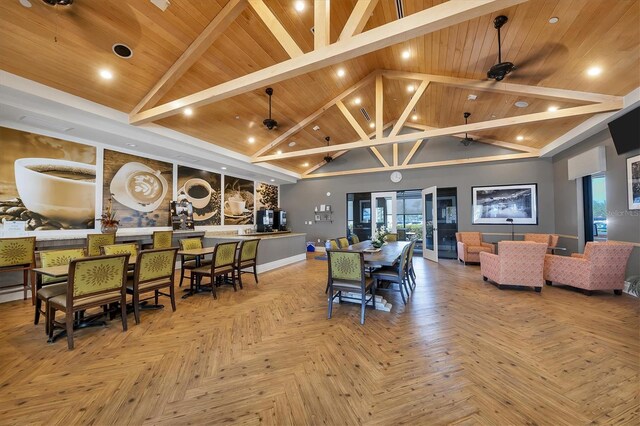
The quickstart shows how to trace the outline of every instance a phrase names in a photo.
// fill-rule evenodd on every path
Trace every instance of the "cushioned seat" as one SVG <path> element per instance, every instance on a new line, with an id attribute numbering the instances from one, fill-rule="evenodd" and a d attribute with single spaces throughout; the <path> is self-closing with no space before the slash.
<path id="1" fill-rule="evenodd" d="M 198 274 L 208 274 L 212 271 L 210 266 L 202 266 L 193 270 L 193 273 Z M 224 266 L 226 267 L 216 268 L 216 272 L 221 273 L 230 273 L 234 267 L 230 266 Z"/>
<path id="2" fill-rule="evenodd" d="M 340 280 L 333 280 L 333 286 L 335 290 L 342 290 L 355 291 L 359 292 L 361 289 L 361 282 L 357 282 Z M 372 278 L 367 278 L 365 281 L 365 289 L 369 289 L 373 282 Z"/>
<path id="3" fill-rule="evenodd" d="M 477 253 L 484 252 L 493 253 L 493 247 L 477 246 L 468 246 L 467 248 L 467 252 L 470 253 Z"/>
<path id="4" fill-rule="evenodd" d="M 37 296 L 45 300 L 48 300 L 54 297 L 61 295 L 66 294 L 67 288 L 68 285 L 66 281 L 62 283 L 53 284 L 49 285 L 43 287 L 37 291 Z"/>
<path id="5" fill-rule="evenodd" d="M 105 303 L 109 303 L 113 302 L 113 299 L 120 297 L 120 291 L 114 291 L 93 296 L 89 296 L 84 298 L 80 298 L 76 299 L 73 303 L 74 308 L 79 308 L 83 306 L 94 305 L 100 304 L 100 302 L 105 301 Z M 49 299 L 49 303 L 53 306 L 60 307 L 64 309 L 67 307 L 67 296 L 65 291 L 65 294 L 60 295 L 53 297 Z"/>
<path id="6" fill-rule="evenodd" d="M 194 260 L 187 260 L 183 263 L 183 267 L 187 269 L 195 269 L 196 267 L 196 261 Z M 200 263 L 201 266 L 210 265 L 211 265 L 211 260 L 206 259 L 202 259 Z"/>
<path id="7" fill-rule="evenodd" d="M 480 262 L 480 253 L 494 253 L 495 249 L 493 244 L 482 242 L 482 234 L 479 232 L 456 232 L 458 259 L 465 264 L 469 262 L 478 263 Z"/>
<path id="8" fill-rule="evenodd" d="M 159 286 L 167 286 L 170 284 L 170 280 L 166 279 L 158 279 L 160 280 L 156 280 L 142 283 L 139 284 L 139 290 L 143 290 L 152 289 Z M 134 287 L 134 281 L 132 280 L 128 281 L 126 286 L 127 290 L 132 291 L 133 291 Z"/>

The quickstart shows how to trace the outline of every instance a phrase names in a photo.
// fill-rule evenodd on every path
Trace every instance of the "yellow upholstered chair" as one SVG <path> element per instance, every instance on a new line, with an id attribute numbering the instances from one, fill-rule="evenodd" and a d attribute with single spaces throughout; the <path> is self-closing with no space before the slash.
<path id="1" fill-rule="evenodd" d="M 122 243 L 124 244 L 119 244 L 105 245 L 101 247 L 104 255 L 127 254 L 133 259 L 137 258 L 138 252 L 138 243 Z"/>
<path id="2" fill-rule="evenodd" d="M 198 267 L 195 256 L 189 256 L 181 255 L 180 259 L 181 269 L 181 273 L 179 285 L 181 287 L 184 279 L 186 270 L 192 270 Z M 179 240 L 180 250 L 184 250 L 199 249 L 203 248 L 202 240 L 199 238 L 190 238 L 186 239 Z M 200 266 L 210 265 L 212 261 L 201 258 L 200 262 Z"/>
<path id="3" fill-rule="evenodd" d="M 174 282 L 174 278 L 175 262 L 178 248 L 165 248 L 163 249 L 142 250 L 136 260 L 136 267 L 133 281 L 129 280 L 127 284 L 127 291 L 133 295 L 134 316 L 137 325 L 140 323 L 140 294 L 154 291 L 155 304 L 158 305 L 158 298 L 160 294 L 170 297 L 173 312 L 176 310 Z M 161 293 L 160 289 L 169 288 L 169 294 Z"/>
<path id="4" fill-rule="evenodd" d="M 27 291 L 30 285 L 29 276 L 30 270 L 34 267 L 35 261 L 35 249 L 36 237 L 20 237 L 18 238 L 4 238 L 0 239 L 0 272 L 8 272 L 23 271 L 23 280 L 22 284 L 24 295 L 24 300 L 27 300 Z M 32 299 L 35 304 L 35 284 L 32 287 Z"/>
<path id="5" fill-rule="evenodd" d="M 355 234 L 351 234 L 351 240 L 352 244 L 356 244 L 360 242 L 359 237 Z"/>
<path id="6" fill-rule="evenodd" d="M 217 299 L 216 290 L 216 277 L 224 277 L 231 274 L 231 283 L 235 291 L 237 291 L 235 280 L 235 269 L 234 264 L 236 257 L 236 250 L 239 242 L 227 242 L 217 244 L 213 253 L 213 257 L 211 265 L 200 267 L 192 270 L 191 287 L 193 292 L 194 282 L 196 279 L 201 280 L 203 276 L 211 278 L 211 289 L 213 297 Z"/>
<path id="7" fill-rule="evenodd" d="M 111 233 L 107 234 L 87 234 L 87 256 L 98 256 L 102 254 L 101 246 L 107 245 L 111 245 L 115 244 L 116 237 L 116 233 Z"/>
<path id="8" fill-rule="evenodd" d="M 371 302 L 375 310 L 375 286 L 373 280 L 365 276 L 364 255 L 362 252 L 352 251 L 330 250 L 327 252 L 328 258 L 328 284 L 329 288 L 328 311 L 328 318 L 330 319 L 332 315 L 333 299 L 338 296 L 340 302 L 347 297 L 343 296 L 343 292 L 353 292 L 362 294 L 360 298 L 361 307 L 361 324 L 365 323 L 365 308 L 367 303 Z M 372 293 L 368 299 L 367 292 Z"/>
<path id="9" fill-rule="evenodd" d="M 338 250 L 340 248 L 339 245 L 336 240 L 332 239 L 330 240 L 329 241 L 330 245 L 330 249 L 333 250 Z"/>
<path id="10" fill-rule="evenodd" d="M 61 311 L 65 313 L 65 326 L 67 335 L 68 349 L 74 349 L 73 333 L 74 327 L 74 314 L 77 312 L 114 303 L 120 303 L 123 332 L 127 330 L 126 293 L 128 254 L 94 257 L 72 260 L 69 266 L 68 282 L 66 294 L 56 296 L 49 299 L 49 311 L 47 315 L 49 338 L 53 337 L 54 325 L 63 325 L 55 321 L 55 311 Z"/>
<path id="11" fill-rule="evenodd" d="M 67 277 L 57 278 L 40 275 L 36 286 L 37 290 L 36 297 L 35 315 L 34 324 L 38 325 L 41 312 L 42 302 L 45 301 L 45 307 L 44 314 L 48 313 L 48 302 L 50 298 L 66 293 L 67 287 Z M 59 266 L 67 266 L 73 260 L 85 257 L 85 252 L 84 248 L 74 248 L 70 249 L 48 250 L 37 253 L 40 260 L 40 267 L 45 268 Z"/>
<path id="12" fill-rule="evenodd" d="M 390 242 L 394 242 L 398 241 L 398 234 L 396 233 L 390 233 L 385 236 L 385 241 Z"/>
<path id="13" fill-rule="evenodd" d="M 258 246 L 260 242 L 260 239 L 243 240 L 239 246 L 237 251 L 236 272 L 241 290 L 243 288 L 242 277 L 241 279 L 243 273 L 251 273 L 248 271 L 244 271 L 244 269 L 251 268 L 253 269 L 254 278 L 257 284 L 258 283 L 257 270 L 257 258 Z"/>
<path id="14" fill-rule="evenodd" d="M 341 248 L 345 248 L 349 246 L 350 245 L 348 239 L 345 237 L 341 237 L 337 239 L 338 244 L 340 247 Z"/>
<path id="15" fill-rule="evenodd" d="M 154 231 L 152 237 L 153 245 L 153 249 L 157 249 L 170 248 L 172 247 L 173 231 Z"/>

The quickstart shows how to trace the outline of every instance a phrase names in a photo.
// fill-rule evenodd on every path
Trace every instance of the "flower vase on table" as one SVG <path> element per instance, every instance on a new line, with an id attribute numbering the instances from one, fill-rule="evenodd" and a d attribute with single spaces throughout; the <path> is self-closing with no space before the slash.
<path id="1" fill-rule="evenodd" d="M 116 219 L 116 211 L 112 209 L 112 201 L 110 197 L 107 204 L 107 205 L 99 220 L 101 221 L 101 233 L 116 233 L 118 229 L 119 224 L 119 220 Z"/>
<path id="2" fill-rule="evenodd" d="M 382 247 L 385 243 L 385 239 L 388 234 L 387 230 L 384 226 L 380 226 L 382 227 L 377 228 L 374 234 L 371 239 L 371 243 L 374 248 L 378 249 Z"/>

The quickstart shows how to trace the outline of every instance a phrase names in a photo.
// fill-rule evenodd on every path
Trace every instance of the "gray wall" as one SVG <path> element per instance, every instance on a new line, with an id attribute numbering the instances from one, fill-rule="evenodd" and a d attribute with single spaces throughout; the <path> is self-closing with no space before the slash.
<path id="1" fill-rule="evenodd" d="M 310 241 L 324 240 L 346 235 L 346 194 L 352 192 L 375 192 L 420 189 L 432 186 L 445 187 L 456 187 L 458 191 L 458 209 L 459 231 L 471 230 L 485 232 L 510 234 L 510 225 L 471 225 L 471 187 L 484 185 L 530 183 L 538 183 L 538 203 L 539 225 L 516 225 L 516 233 L 532 232 L 551 233 L 555 230 L 553 204 L 553 173 L 551 161 L 543 159 L 488 163 L 443 167 L 437 167 L 402 171 L 403 179 L 399 184 L 394 184 L 389 180 L 390 173 L 386 172 L 302 180 L 295 184 L 281 186 L 281 207 L 288 212 L 288 220 L 293 232 L 306 232 Z M 334 210 L 333 223 L 316 223 L 305 226 L 304 221 L 314 221 L 314 205 L 331 204 Z M 506 237 L 487 237 L 487 241 Z M 332 193 L 328 198 L 327 192 Z"/>
<path id="2" fill-rule="evenodd" d="M 582 251 L 582 247 L 578 247 L 577 237 L 580 224 L 578 223 L 577 214 L 578 199 L 576 181 L 568 179 L 567 163 L 568 159 L 597 146 L 605 146 L 607 162 L 606 181 L 608 239 L 613 240 L 640 243 L 640 210 L 628 210 L 626 164 L 626 159 L 640 153 L 640 149 L 618 156 L 607 128 L 568 150 L 557 154 L 553 159 L 554 188 L 555 196 L 555 213 L 556 233 L 571 236 L 575 238 L 563 238 L 560 244 L 567 247 L 572 251 Z M 636 247 L 632 255 L 627 271 L 628 275 L 640 275 L 640 247 Z"/>

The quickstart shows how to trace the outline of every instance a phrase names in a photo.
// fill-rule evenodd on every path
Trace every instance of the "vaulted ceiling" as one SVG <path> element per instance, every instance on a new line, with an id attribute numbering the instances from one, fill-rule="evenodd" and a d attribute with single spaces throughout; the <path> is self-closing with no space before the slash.
<path id="1" fill-rule="evenodd" d="M 497 60 L 497 36 L 492 21 L 499 13 L 510 17 L 503 30 L 503 58 L 520 67 L 504 80 L 519 84 L 622 96 L 640 85 L 640 0 L 530 0 L 524 3 L 470 20 L 324 68 L 274 83 L 273 114 L 280 127 L 269 132 L 262 125 L 269 104 L 263 87 L 194 109 L 192 117 L 179 114 L 157 120 L 158 124 L 247 155 L 253 155 L 346 90 L 382 69 L 486 81 L 486 72 Z M 31 0 L 32 8 L 23 7 L 18 0 L 0 1 L 0 67 L 4 70 L 124 112 L 130 113 L 225 7 L 228 0 L 176 0 L 163 12 L 148 1 L 98 1 L 76 0 L 71 7 L 48 6 L 39 0 Z M 290 56 L 257 12 L 248 4 L 156 104 L 160 105 L 288 60 Z M 439 128 L 464 124 L 463 112 L 471 112 L 470 122 L 479 122 L 546 111 L 551 105 L 563 109 L 588 103 L 522 94 L 482 91 L 431 82 L 416 104 L 409 121 L 424 128 Z M 328 134 L 333 146 L 362 139 L 337 105 L 333 105 L 265 154 L 322 147 Z M 537 148 L 541 148 L 591 116 L 587 114 L 572 117 L 475 132 L 480 137 Z M 306 10 L 296 11 L 293 0 L 264 0 L 265 5 L 304 54 L 314 50 L 314 21 L 313 0 L 305 0 Z M 376 105 L 375 78 L 370 78 L 342 100 L 345 108 L 367 133 L 374 132 Z M 420 80 L 385 76 L 382 81 L 384 94 L 383 123 L 394 123 L 401 115 L 412 96 L 407 86 L 419 87 Z M 330 41 L 335 44 L 357 1 L 333 0 L 330 4 Z M 395 0 L 379 0 L 366 24 L 364 32 L 399 19 Z M 321 161 L 325 154 L 318 154 L 270 161 L 295 172 L 303 172 Z M 405 17 L 444 2 L 439 0 L 403 0 Z M 134 50 L 131 59 L 118 58 L 110 51 L 114 43 L 124 43 Z M 105 81 L 99 75 L 99 69 L 110 69 L 115 78 Z M 592 66 L 602 67 L 602 75 L 592 77 L 585 72 Z M 527 108 L 516 108 L 515 101 L 527 101 Z M 555 25 L 548 21 L 553 16 L 560 19 Z M 476 100 L 467 100 L 470 94 L 478 95 Z M 365 120 L 361 107 L 372 119 Z"/>

